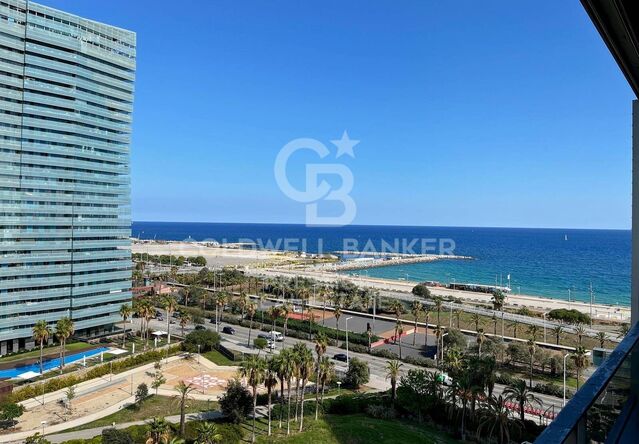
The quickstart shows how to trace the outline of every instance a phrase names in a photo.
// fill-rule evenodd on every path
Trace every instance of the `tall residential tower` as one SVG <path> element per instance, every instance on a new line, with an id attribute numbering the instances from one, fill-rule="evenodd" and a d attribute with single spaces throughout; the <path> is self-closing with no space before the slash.
<path id="1" fill-rule="evenodd" d="M 32 326 L 40 319 L 52 324 L 68 315 L 74 322 L 77 335 L 92 337 L 112 331 L 121 305 L 131 299 L 130 200 L 129 150 L 136 55 L 136 33 L 82 18 L 24 0 L 0 0 L 0 355 L 33 345 Z"/>

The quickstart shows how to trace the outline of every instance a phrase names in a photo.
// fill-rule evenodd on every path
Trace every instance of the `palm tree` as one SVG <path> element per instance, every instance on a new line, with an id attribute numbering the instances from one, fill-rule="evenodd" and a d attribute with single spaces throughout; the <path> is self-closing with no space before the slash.
<path id="1" fill-rule="evenodd" d="M 530 387 L 532 388 L 533 369 L 534 363 L 534 357 L 536 349 L 536 343 L 533 339 L 529 339 L 527 343 L 528 350 L 530 358 Z"/>
<path id="2" fill-rule="evenodd" d="M 276 321 L 281 315 L 282 311 L 281 306 L 273 306 L 268 309 L 268 315 L 271 317 L 272 321 L 272 331 L 275 331 Z"/>
<path id="3" fill-rule="evenodd" d="M 472 401 L 473 397 L 473 383 L 470 376 L 468 372 L 463 372 L 460 376 L 457 383 L 458 387 L 458 395 L 462 405 L 461 430 L 461 435 L 462 441 L 465 441 L 465 420 L 468 402 Z"/>
<path id="4" fill-rule="evenodd" d="M 247 384 L 252 388 L 253 402 L 253 417 L 251 442 L 255 442 L 256 409 L 257 393 L 257 388 L 264 380 L 266 368 L 266 360 L 255 355 L 249 355 L 240 363 L 239 373 L 242 377 L 247 379 Z"/>
<path id="5" fill-rule="evenodd" d="M 321 285 L 318 289 L 317 291 L 317 295 L 318 295 L 322 303 L 322 326 L 325 326 L 325 320 L 326 306 L 329 294 L 329 290 L 328 289 L 325 285 Z"/>
<path id="6" fill-rule="evenodd" d="M 619 339 L 623 339 L 628 333 L 630 328 L 628 323 L 622 323 L 620 327 L 617 332 L 618 333 L 618 337 Z"/>
<path id="7" fill-rule="evenodd" d="M 440 358 L 443 357 L 443 350 L 440 349 L 440 338 L 441 340 L 443 333 L 443 329 L 438 324 L 435 329 L 436 343 L 436 352 L 438 359 L 442 359 Z"/>
<path id="8" fill-rule="evenodd" d="M 556 345 L 559 345 L 560 343 L 561 336 L 564 330 L 563 326 L 562 325 L 558 325 L 552 329 L 552 333 L 555 337 L 556 341 Z"/>
<path id="9" fill-rule="evenodd" d="M 336 324 L 337 336 L 336 336 L 339 346 L 340 335 L 339 324 L 339 320 L 341 316 L 342 312 L 340 305 L 335 305 L 334 310 L 334 315 Z"/>
<path id="10" fill-rule="evenodd" d="M 246 308 L 250 321 L 248 340 L 247 346 L 250 347 L 251 345 L 251 337 L 253 326 L 253 320 L 257 309 L 257 305 L 253 302 L 250 302 L 247 306 Z"/>
<path id="11" fill-rule="evenodd" d="M 481 352 L 482 346 L 486 339 L 486 337 L 483 329 L 479 329 L 477 332 L 476 340 L 478 347 L 478 356 L 481 357 Z"/>
<path id="12" fill-rule="evenodd" d="M 67 339 L 73 335 L 74 331 L 74 324 L 72 320 L 68 317 L 64 317 L 57 321 L 56 326 L 56 336 L 60 342 L 60 371 L 64 368 L 65 363 L 66 347 L 66 343 Z"/>
<path id="13" fill-rule="evenodd" d="M 439 326 L 441 325 L 440 320 L 441 310 L 442 312 L 443 306 L 443 301 L 442 297 L 438 296 L 433 297 L 434 305 L 434 306 L 437 313 L 437 325 Z"/>
<path id="14" fill-rule="evenodd" d="M 525 406 L 541 405 L 541 401 L 534 393 L 531 387 L 527 387 L 525 381 L 521 379 L 518 379 L 507 385 L 503 391 L 506 401 L 514 402 L 519 405 L 520 419 L 523 424 L 525 417 Z"/>
<path id="15" fill-rule="evenodd" d="M 539 336 L 540 332 L 540 327 L 537 325 L 533 324 L 528 327 L 527 331 L 530 336 L 532 341 L 535 342 L 537 341 L 537 337 Z"/>
<path id="16" fill-rule="evenodd" d="M 587 367 L 589 363 L 588 354 L 587 350 L 582 346 L 578 346 L 575 350 L 571 356 L 575 364 L 575 368 L 577 373 L 577 390 L 579 390 L 579 384 L 580 380 L 581 370 Z"/>
<path id="17" fill-rule="evenodd" d="M 478 332 L 479 330 L 479 325 L 481 321 L 481 316 L 477 313 L 472 313 L 470 317 L 471 321 L 475 324 L 475 331 Z"/>
<path id="18" fill-rule="evenodd" d="M 492 299 L 493 307 L 494 310 L 502 310 L 504 305 L 505 297 L 503 292 L 499 290 L 495 290 L 493 293 Z"/>
<path id="19" fill-rule="evenodd" d="M 267 390 L 268 408 L 268 436 L 271 436 L 271 428 L 272 420 L 271 416 L 272 412 L 272 392 L 273 388 L 277 386 L 278 379 L 277 378 L 277 372 L 279 363 L 273 358 L 267 361 L 266 366 L 264 380 L 264 384 Z"/>
<path id="20" fill-rule="evenodd" d="M 214 423 L 210 422 L 199 422 L 195 429 L 196 431 L 197 437 L 193 444 L 216 444 L 222 442 L 223 437 L 218 431 L 217 427 Z"/>
<path id="21" fill-rule="evenodd" d="M 509 323 L 513 330 L 513 336 L 516 340 L 517 336 L 518 326 L 520 322 L 516 319 Z"/>
<path id="22" fill-rule="evenodd" d="M 389 308 L 395 315 L 395 323 L 396 321 L 395 328 L 394 341 L 396 344 L 397 340 L 397 329 L 399 324 L 400 318 L 402 314 L 404 309 L 403 304 L 398 300 L 396 299 L 391 302 Z"/>
<path id="23" fill-rule="evenodd" d="M 153 417 L 150 421 L 147 421 L 147 425 L 150 427 L 147 433 L 149 438 L 146 442 L 146 444 L 160 444 L 169 441 L 170 433 L 170 427 L 168 423 L 162 418 Z"/>
<path id="24" fill-rule="evenodd" d="M 130 305 L 128 304 L 122 304 L 120 308 L 119 313 L 122 318 L 123 322 L 123 343 L 122 347 L 125 348 L 126 344 L 126 322 L 130 317 L 132 314 L 132 309 Z"/>
<path id="25" fill-rule="evenodd" d="M 245 292 L 241 292 L 238 298 L 237 303 L 240 309 L 241 313 L 241 319 L 244 319 L 244 316 L 246 308 L 250 300 L 248 296 Z"/>
<path id="26" fill-rule="evenodd" d="M 396 331 L 398 340 L 399 352 L 399 359 L 402 359 L 402 347 L 401 340 L 402 336 L 404 333 L 404 329 L 403 325 L 401 321 L 398 321 L 397 325 L 396 326 Z"/>
<path id="27" fill-rule="evenodd" d="M 492 317 L 493 327 L 493 336 L 496 337 L 497 335 L 497 324 L 498 320 L 495 314 L 494 313 Z"/>
<path id="28" fill-rule="evenodd" d="M 428 308 L 429 307 L 425 307 L 424 313 L 425 323 L 425 335 L 424 346 L 428 346 L 428 329 L 431 312 Z"/>
<path id="29" fill-rule="evenodd" d="M 320 367 L 322 357 L 326 351 L 328 344 L 328 340 L 324 334 L 320 332 L 315 338 L 315 351 L 317 355 L 316 373 L 318 381 L 321 377 L 321 365 Z M 316 401 L 315 419 L 318 420 L 319 400 L 319 384 L 320 383 L 316 382 L 316 397 L 315 395 Z"/>
<path id="30" fill-rule="evenodd" d="M 586 334 L 586 329 L 584 325 L 580 323 L 574 328 L 575 334 L 577 335 L 578 341 L 578 346 L 582 345 L 583 336 L 587 335 Z"/>
<path id="31" fill-rule="evenodd" d="M 219 292 L 215 300 L 216 312 L 216 332 L 219 332 L 219 326 L 224 310 L 224 308 L 229 299 L 229 295 L 225 292 Z"/>
<path id="32" fill-rule="evenodd" d="M 304 414 L 304 397 L 306 385 L 313 372 L 314 361 L 311 350 L 307 348 L 305 344 L 297 343 L 294 347 L 296 350 L 296 354 L 298 358 L 298 376 L 301 381 L 301 396 L 300 421 L 299 432 L 302 432 L 303 428 Z"/>
<path id="33" fill-rule="evenodd" d="M 417 331 L 417 325 L 421 316 L 423 312 L 423 305 L 420 301 L 414 300 L 411 304 L 411 314 L 413 315 L 414 319 L 414 330 L 413 341 L 413 345 L 414 347 L 416 343 Z"/>
<path id="34" fill-rule="evenodd" d="M 40 363 L 39 361 L 40 369 L 40 373 L 43 374 L 43 347 L 45 342 L 47 342 L 51 334 L 51 330 L 45 320 L 41 320 L 36 322 L 33 328 L 33 338 L 39 343 L 40 347 Z"/>
<path id="35" fill-rule="evenodd" d="M 282 314 L 282 315 L 284 319 L 284 336 L 286 336 L 288 331 L 287 328 L 288 328 L 288 324 L 289 316 L 291 312 L 293 309 L 292 305 L 288 302 L 286 302 L 281 306 Z"/>
<path id="36" fill-rule="evenodd" d="M 282 420 L 284 408 L 284 387 L 285 383 L 288 383 L 288 398 L 289 408 L 288 413 L 290 422 L 290 392 L 291 386 L 290 384 L 293 371 L 293 362 L 291 349 L 286 348 L 281 350 L 279 354 L 275 358 L 276 373 L 280 383 L 280 410 L 279 427 L 281 430 L 282 424 Z"/>
<path id="37" fill-rule="evenodd" d="M 596 337 L 599 342 L 600 348 L 604 348 L 605 344 L 605 342 L 607 339 L 606 333 L 601 331 L 596 334 Z"/>
<path id="38" fill-rule="evenodd" d="M 390 379 L 391 383 L 391 399 L 393 404 L 395 403 L 397 392 L 397 380 L 400 373 L 400 369 L 403 365 L 400 361 L 396 360 L 387 361 L 386 371 L 387 369 L 386 380 Z"/>
<path id="39" fill-rule="evenodd" d="M 453 314 L 456 320 L 457 329 L 461 328 L 460 327 L 460 319 L 462 311 L 458 309 L 454 311 Z"/>
<path id="40" fill-rule="evenodd" d="M 187 326 L 191 319 L 191 317 L 188 313 L 184 312 L 180 312 L 179 319 L 179 324 L 181 328 L 182 337 L 184 338 L 185 336 L 185 327 Z"/>
<path id="41" fill-rule="evenodd" d="M 317 379 L 318 382 L 321 386 L 321 390 L 320 403 L 324 404 L 323 403 L 325 388 L 326 385 L 332 381 L 335 377 L 335 367 L 333 362 L 327 356 L 323 356 L 320 362 L 320 372 Z"/>
<path id="42" fill-rule="evenodd" d="M 186 402 L 191 392 L 192 392 L 196 389 L 190 384 L 185 384 L 184 381 L 181 381 L 176 385 L 175 390 L 179 393 L 176 397 L 179 403 L 180 407 L 180 436 L 183 437 L 185 436 L 185 416 Z"/>
<path id="43" fill-rule="evenodd" d="M 171 342 L 171 337 L 170 322 L 172 315 L 177 309 L 178 305 L 176 299 L 172 296 L 166 296 L 163 300 L 163 307 L 166 311 L 167 323 L 167 343 L 170 344 Z"/>
<path id="44" fill-rule="evenodd" d="M 477 429 L 477 436 L 479 438 L 483 430 L 487 429 L 490 439 L 496 433 L 498 444 L 502 444 L 510 442 L 510 427 L 513 421 L 510 419 L 511 411 L 505 405 L 503 397 L 501 395 L 498 397 L 492 396 L 487 399 L 485 406 L 480 413 L 480 418 L 479 425 Z"/>

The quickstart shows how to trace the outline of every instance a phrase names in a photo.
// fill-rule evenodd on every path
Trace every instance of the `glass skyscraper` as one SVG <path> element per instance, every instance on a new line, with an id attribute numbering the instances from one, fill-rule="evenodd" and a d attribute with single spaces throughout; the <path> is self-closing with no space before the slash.
<path id="1" fill-rule="evenodd" d="M 136 33 L 82 18 L 24 0 L 0 0 L 0 231 L 0 355 L 33 346 L 32 327 L 39 319 L 54 325 L 59 318 L 71 316 L 78 336 L 94 337 L 112 332 L 119 319 L 119 307 L 131 299 L 130 192 L 129 150 L 136 57 Z"/>

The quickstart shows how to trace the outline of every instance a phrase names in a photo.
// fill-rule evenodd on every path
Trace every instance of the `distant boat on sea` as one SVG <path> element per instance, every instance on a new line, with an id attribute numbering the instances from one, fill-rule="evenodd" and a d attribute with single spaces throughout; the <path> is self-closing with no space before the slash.
<path id="1" fill-rule="evenodd" d="M 567 241 L 568 240 L 568 236 L 566 235 L 564 235 L 564 240 Z"/>

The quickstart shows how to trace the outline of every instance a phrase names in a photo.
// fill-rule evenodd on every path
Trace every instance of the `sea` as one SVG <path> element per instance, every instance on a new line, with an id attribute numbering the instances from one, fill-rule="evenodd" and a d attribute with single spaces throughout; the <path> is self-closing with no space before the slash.
<path id="1" fill-rule="evenodd" d="M 194 223 L 180 222 L 132 222 L 132 235 L 142 239 L 207 241 L 216 241 L 221 243 L 250 242 L 264 248 L 315 253 L 326 253 L 344 250 L 382 251 L 386 253 L 448 253 L 473 259 L 449 259 L 430 262 L 351 270 L 344 273 L 398 280 L 452 282 L 510 286 L 513 293 L 587 302 L 593 299 L 595 303 L 629 306 L 630 302 L 631 230 L 496 228 L 389 226 L 351 225 L 343 227 L 311 227 L 299 224 Z"/>

